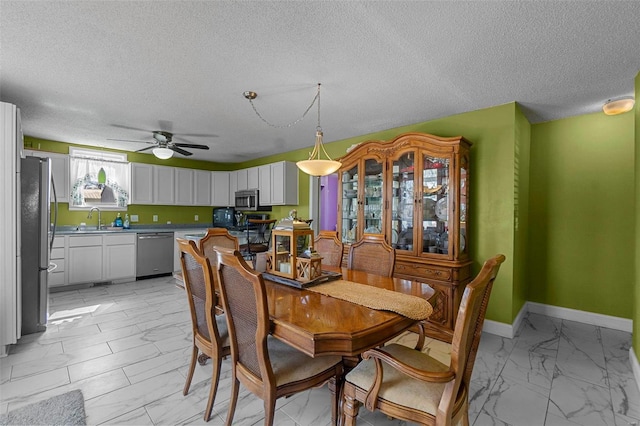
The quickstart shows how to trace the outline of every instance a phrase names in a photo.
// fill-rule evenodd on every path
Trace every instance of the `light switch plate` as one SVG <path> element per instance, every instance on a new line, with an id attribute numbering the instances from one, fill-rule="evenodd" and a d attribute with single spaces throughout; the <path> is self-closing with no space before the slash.
<path id="1" fill-rule="evenodd" d="M 138 222 L 139 218 L 138 219 L 138 215 L 132 215 L 130 216 L 131 222 Z"/>
<path id="2" fill-rule="evenodd" d="M 158 220 L 158 215 L 153 215 L 153 222 L 157 222 Z"/>
<path id="3" fill-rule="evenodd" d="M 197 215 L 194 215 L 194 220 L 197 221 L 199 220 L 199 215 L 195 214 Z"/>

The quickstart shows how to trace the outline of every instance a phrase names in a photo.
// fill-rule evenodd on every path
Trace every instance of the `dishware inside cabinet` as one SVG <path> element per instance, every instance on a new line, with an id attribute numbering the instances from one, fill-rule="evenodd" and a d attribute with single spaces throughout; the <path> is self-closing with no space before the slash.
<path id="1" fill-rule="evenodd" d="M 424 153 L 422 161 L 422 223 L 423 235 L 422 252 L 431 255 L 449 255 L 449 250 L 449 194 L 450 159 L 446 157 L 437 157 L 430 153 Z"/>

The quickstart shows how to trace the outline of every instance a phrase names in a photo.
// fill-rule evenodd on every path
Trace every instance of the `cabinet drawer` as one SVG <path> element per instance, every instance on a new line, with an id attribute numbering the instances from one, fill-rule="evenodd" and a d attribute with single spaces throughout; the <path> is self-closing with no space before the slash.
<path id="1" fill-rule="evenodd" d="M 92 235 L 90 236 L 75 236 L 69 237 L 69 247 L 80 247 L 93 246 L 102 245 L 102 235 Z"/>
<path id="2" fill-rule="evenodd" d="M 433 279 L 434 280 L 451 282 L 453 277 L 453 270 L 450 268 L 442 267 L 438 267 L 430 265 L 426 265 L 415 263 L 410 263 L 410 264 L 398 262 L 395 267 L 395 273 L 399 275 L 405 275 L 417 278 Z"/>
<path id="3" fill-rule="evenodd" d="M 55 270 L 52 272 L 55 273 L 64 272 L 65 270 L 65 259 L 61 258 L 57 259 L 53 259 L 52 257 L 51 262 L 56 264 L 57 266 Z"/>
<path id="4" fill-rule="evenodd" d="M 124 235 L 104 235 L 104 241 L 105 245 L 131 245 L 135 244 L 136 234 L 126 234 Z"/>
<path id="5" fill-rule="evenodd" d="M 62 272 L 53 272 L 48 274 L 48 282 L 49 286 L 57 286 L 64 285 L 66 284 L 65 279 L 65 274 Z"/>
<path id="6" fill-rule="evenodd" d="M 57 235 L 54 239 L 53 246 L 53 248 L 64 248 L 65 243 L 64 240 L 64 236 Z"/>
<path id="7" fill-rule="evenodd" d="M 63 247 L 61 248 L 54 248 L 51 250 L 51 254 L 50 257 L 52 260 L 55 259 L 63 259 L 64 257 L 64 249 Z"/>

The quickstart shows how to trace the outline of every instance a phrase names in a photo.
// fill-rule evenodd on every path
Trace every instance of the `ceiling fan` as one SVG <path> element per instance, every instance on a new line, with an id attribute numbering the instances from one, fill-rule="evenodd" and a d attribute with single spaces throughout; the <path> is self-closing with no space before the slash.
<path id="1" fill-rule="evenodd" d="M 153 154 L 160 159 L 167 159 L 173 156 L 173 151 L 188 157 L 194 154 L 182 148 L 209 150 L 207 145 L 187 143 L 179 143 L 173 142 L 173 133 L 165 131 L 158 130 L 152 132 L 154 141 L 131 140 L 117 139 L 108 139 L 108 140 L 143 143 L 152 145 L 134 152 L 141 152 L 149 150 L 153 150 Z"/>

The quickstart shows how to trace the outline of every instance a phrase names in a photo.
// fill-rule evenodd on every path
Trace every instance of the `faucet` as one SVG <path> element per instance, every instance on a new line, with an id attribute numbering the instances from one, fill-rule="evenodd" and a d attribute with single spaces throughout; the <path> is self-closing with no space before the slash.
<path id="1" fill-rule="evenodd" d="M 92 218 L 92 213 L 95 209 L 98 213 L 98 222 L 97 229 L 99 230 L 102 228 L 101 215 L 100 209 L 96 207 L 92 207 L 89 211 L 87 218 L 90 219 Z"/>

